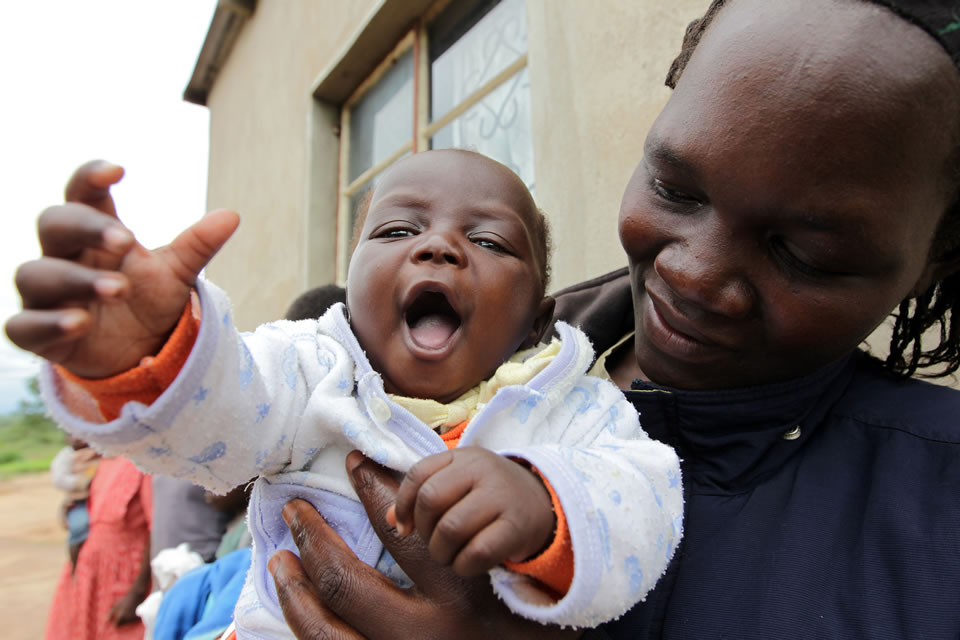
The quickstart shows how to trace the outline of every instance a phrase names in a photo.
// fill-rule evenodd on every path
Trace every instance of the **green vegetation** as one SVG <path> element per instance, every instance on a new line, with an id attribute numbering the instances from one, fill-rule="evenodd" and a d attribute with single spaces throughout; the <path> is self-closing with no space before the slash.
<path id="1" fill-rule="evenodd" d="M 31 399 L 21 402 L 18 410 L 14 413 L 0 417 L 0 478 L 22 473 L 44 471 L 48 469 L 51 460 L 58 450 L 65 446 L 65 436 L 44 413 L 44 409 L 39 397 L 37 380 L 33 378 L 28 385 L 32 394 Z"/>

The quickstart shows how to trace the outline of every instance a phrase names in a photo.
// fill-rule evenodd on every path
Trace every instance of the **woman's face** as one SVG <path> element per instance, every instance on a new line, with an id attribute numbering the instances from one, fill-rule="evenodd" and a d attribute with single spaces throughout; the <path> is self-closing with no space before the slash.
<path id="1" fill-rule="evenodd" d="M 618 230 L 629 259 L 638 332 L 635 344 L 637 363 L 647 378 L 659 384 L 692 389 L 741 387 L 783 380 L 806 374 L 852 351 L 906 296 L 920 292 L 941 273 L 927 259 L 935 228 L 949 200 L 944 167 L 956 126 L 951 109 L 957 102 L 956 73 L 947 55 L 923 32 L 875 5 L 829 0 L 736 0 L 719 14 L 702 39 L 669 102 L 647 136 L 643 158 L 624 192 Z"/>

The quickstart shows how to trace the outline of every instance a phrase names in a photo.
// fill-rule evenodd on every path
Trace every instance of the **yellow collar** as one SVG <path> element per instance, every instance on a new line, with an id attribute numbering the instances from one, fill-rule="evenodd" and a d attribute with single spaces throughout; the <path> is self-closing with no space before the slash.
<path id="1" fill-rule="evenodd" d="M 627 341 L 633 338 L 635 331 L 631 331 L 625 335 L 612 346 L 608 349 L 598 356 L 592 368 L 588 371 L 588 375 L 606 380 L 606 381 L 613 382 L 606 368 L 606 362 L 611 354 Z"/>
<path id="2" fill-rule="evenodd" d="M 530 349 L 518 352 L 500 366 L 488 380 L 483 381 L 450 403 L 443 403 L 430 399 L 413 398 L 388 394 L 390 399 L 406 409 L 429 426 L 443 433 L 462 422 L 470 420 L 484 407 L 501 387 L 526 384 L 549 364 L 560 351 L 560 341 L 555 339 L 547 346 Z"/>

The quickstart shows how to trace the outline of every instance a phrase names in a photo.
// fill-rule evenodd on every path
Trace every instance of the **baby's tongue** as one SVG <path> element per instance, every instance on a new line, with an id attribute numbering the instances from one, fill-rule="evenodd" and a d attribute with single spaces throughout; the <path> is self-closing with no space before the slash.
<path id="1" fill-rule="evenodd" d="M 435 349 L 443 346 L 458 328 L 458 324 L 454 318 L 443 314 L 428 314 L 423 316 L 410 326 L 410 334 L 413 340 L 422 347 Z"/>

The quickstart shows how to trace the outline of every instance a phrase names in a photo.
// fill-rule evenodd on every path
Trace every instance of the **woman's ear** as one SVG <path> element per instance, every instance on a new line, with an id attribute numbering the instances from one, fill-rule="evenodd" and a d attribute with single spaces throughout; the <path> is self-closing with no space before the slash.
<path id="1" fill-rule="evenodd" d="M 519 348 L 524 349 L 536 346 L 541 340 L 549 327 L 552 326 L 553 315 L 555 306 L 555 299 L 551 296 L 545 295 L 541 301 L 538 308 L 537 315 L 533 323 L 529 334 Z"/>
<path id="2" fill-rule="evenodd" d="M 940 260 L 933 260 L 928 263 L 920 277 L 909 293 L 909 298 L 916 298 L 928 291 L 934 284 L 960 271 L 960 251 L 958 251 Z"/>

